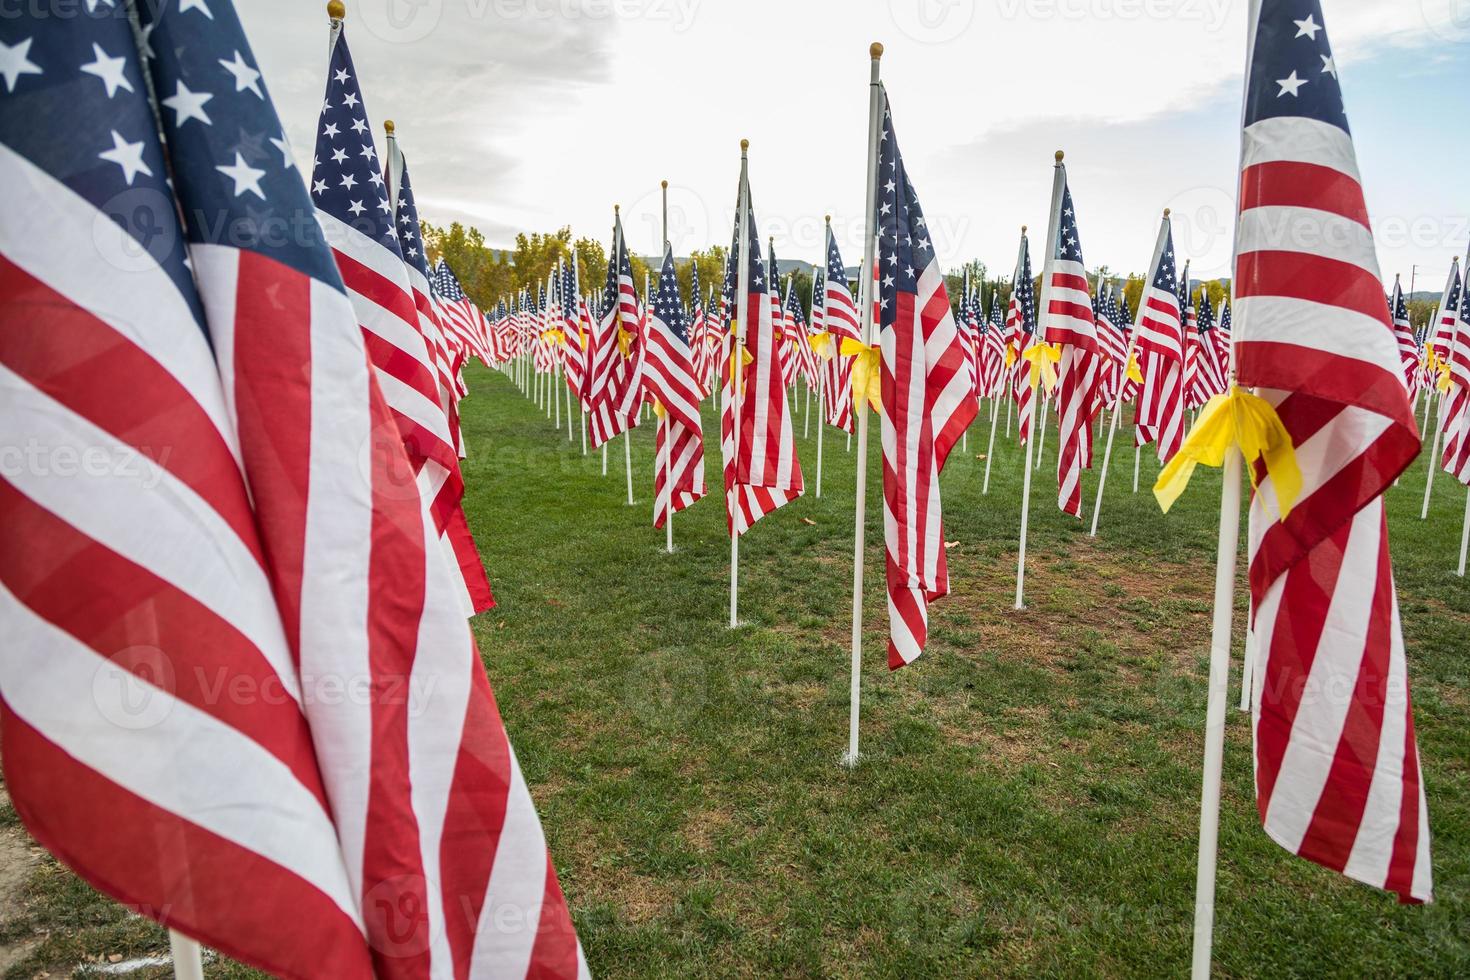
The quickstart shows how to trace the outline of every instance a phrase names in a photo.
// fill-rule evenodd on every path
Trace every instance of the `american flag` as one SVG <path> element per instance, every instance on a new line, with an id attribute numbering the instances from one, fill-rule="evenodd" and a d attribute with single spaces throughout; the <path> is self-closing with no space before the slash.
<path id="1" fill-rule="evenodd" d="M 459 280 L 445 259 L 441 255 L 434 269 L 434 285 L 447 315 L 443 320 L 448 333 L 468 353 L 478 357 L 487 367 L 498 360 L 491 351 L 489 324 L 483 313 L 465 293 Z"/>
<path id="2" fill-rule="evenodd" d="M 1272 480 L 1264 474 L 1251 506 L 1249 571 L 1258 666 L 1255 676 L 1255 773 L 1259 811 L 1268 835 L 1288 850 L 1355 879 L 1399 893 L 1401 900 L 1424 901 L 1431 897 L 1429 836 L 1382 495 L 1420 450 L 1419 436 L 1399 369 L 1400 357 L 1384 296 L 1335 65 L 1317 0 L 1256 0 L 1251 4 L 1235 278 L 1238 379 L 1272 403 L 1292 438 L 1304 481 L 1301 497 L 1281 520 Z M 1283 241 L 1280 227 L 1298 231 Z"/>
<path id="3" fill-rule="evenodd" d="M 6 786 L 31 832 L 98 888 L 243 961 L 278 975 L 361 977 L 469 973 L 577 975 L 582 959 L 543 841 L 459 604 L 452 568 L 432 556 L 437 538 L 352 308 L 246 38 L 228 0 L 184 7 L 137 4 L 142 34 L 106 7 L 62 18 L 25 13 L 0 20 L 0 44 L 30 65 L 0 88 L 0 163 L 15 194 L 0 225 L 0 268 L 7 279 L 0 344 L 0 425 L 6 445 L 33 439 L 121 462 L 57 478 L 19 471 L 1 477 L 0 617 L 13 644 L 0 666 Z M 497 909 L 509 901 L 526 927 L 510 935 L 496 928 Z M 207 682 L 226 674 L 247 697 L 220 697 Z"/>
<path id="4" fill-rule="evenodd" d="M 1042 290 L 1043 328 L 1046 342 L 1062 346 L 1057 407 L 1059 427 L 1058 480 L 1058 507 L 1065 513 L 1081 518 L 1081 470 L 1091 466 L 1092 422 L 1101 403 L 1098 393 L 1098 348 L 1094 308 L 1080 244 L 1080 236 L 1065 166 L 1059 160 L 1056 165 L 1061 186 L 1059 212 L 1054 216 L 1057 238 L 1048 244 Z"/>
<path id="5" fill-rule="evenodd" d="M 1099 380 L 1100 387 L 1099 396 L 1104 406 L 1111 406 L 1116 401 L 1120 385 L 1125 376 L 1127 352 L 1127 339 L 1123 330 L 1120 326 L 1117 306 L 1118 294 L 1112 283 L 1099 286 L 1098 310 L 1096 324 L 1099 351 L 1102 359 Z"/>
<path id="6" fill-rule="evenodd" d="M 649 316 L 644 382 L 664 412 L 656 433 L 654 528 L 664 527 L 671 497 L 677 514 L 705 495 L 702 423 L 699 410 L 700 396 L 689 345 L 691 335 L 678 290 L 677 274 L 671 250 L 666 244 L 662 269 Z"/>
<path id="7" fill-rule="evenodd" d="M 950 450 L 976 415 L 964 349 L 957 330 L 930 232 L 898 147 L 886 91 L 880 90 L 882 114 L 874 221 L 877 231 L 880 278 L 876 295 L 880 315 L 882 452 L 887 584 L 890 625 L 888 664 L 893 670 L 912 662 L 923 652 L 927 639 L 927 605 L 950 591 L 943 534 L 939 477 Z"/>
<path id="8" fill-rule="evenodd" d="M 742 535 L 762 517 L 800 496 L 805 488 L 797 454 L 778 350 L 779 343 L 767 277 L 768 267 L 761 257 L 753 205 L 748 204 L 749 222 L 743 243 L 737 227 L 725 275 L 732 326 L 721 355 L 721 444 L 728 524 L 732 534 Z M 749 323 L 743 326 L 743 347 L 737 359 L 735 342 L 737 309 L 733 297 L 738 288 L 737 262 L 747 262 Z M 734 375 L 740 378 L 737 447 Z M 743 182 L 740 191 L 747 203 L 750 199 L 748 183 Z"/>
<path id="9" fill-rule="evenodd" d="M 1216 333 L 1213 311 L 1208 295 L 1208 291 L 1202 284 L 1195 319 L 1195 329 L 1192 336 L 1194 347 L 1191 383 L 1194 388 L 1194 396 L 1201 406 L 1214 396 L 1227 393 L 1227 379 L 1218 357 L 1218 346 L 1213 338 Z"/>
<path id="10" fill-rule="evenodd" d="M 820 297 L 821 320 L 815 325 L 829 338 L 824 344 L 822 369 L 826 372 L 823 384 L 825 417 L 828 423 L 849 433 L 853 431 L 854 419 L 851 388 L 852 382 L 853 357 L 840 354 L 843 340 L 861 341 L 860 328 L 857 310 L 834 233 L 829 222 L 825 226 L 826 264 L 814 268 L 814 321 L 817 315 L 817 297 Z"/>
<path id="11" fill-rule="evenodd" d="M 588 418 L 589 436 L 593 448 L 599 447 L 617 435 L 638 425 L 642 394 L 643 348 L 639 326 L 640 317 L 630 258 L 625 246 L 620 217 L 615 220 L 613 243 L 602 300 L 602 308 L 595 339 L 591 344 L 590 409 Z"/>
<path id="12" fill-rule="evenodd" d="M 767 256 L 768 281 L 767 300 L 771 308 L 773 326 L 777 337 L 781 373 L 785 386 L 793 386 L 799 367 L 799 358 L 796 352 L 795 339 L 781 298 L 779 266 L 774 249 L 774 239 L 769 237 Z"/>
<path id="13" fill-rule="evenodd" d="M 967 375 L 967 382 L 971 397 L 978 398 L 980 387 L 980 325 L 975 314 L 968 271 L 962 277 L 962 293 L 955 315 L 956 328 L 964 354 L 965 368 Z"/>
<path id="14" fill-rule="evenodd" d="M 1005 374 L 1005 328 L 999 304 L 999 291 L 998 286 L 992 290 L 992 302 L 982 337 L 981 361 L 982 383 L 981 394 L 985 397 L 994 397 L 1002 393 Z"/>
<path id="15" fill-rule="evenodd" d="M 343 32 L 333 43 L 325 97 L 319 121 L 312 186 L 313 199 L 365 336 L 370 357 L 415 468 L 417 486 L 430 508 L 444 553 L 462 572 L 466 607 L 478 613 L 494 605 L 460 506 L 463 488 L 452 418 L 445 406 L 435 348 L 417 303 L 395 224 L 394 210 L 379 164 L 353 61 Z"/>
<path id="16" fill-rule="evenodd" d="M 1140 352 L 1140 365 L 1144 379 L 1137 403 L 1137 419 L 1140 443 L 1157 440 L 1159 461 L 1168 462 L 1182 445 L 1185 433 L 1183 317 L 1177 286 L 1170 217 L 1164 215 L 1154 256 L 1141 297 L 1136 326 L 1135 348 Z"/>
<path id="17" fill-rule="evenodd" d="M 691 352 L 691 362 L 701 401 L 711 392 L 710 378 L 716 351 L 709 344 L 710 321 L 700 284 L 697 261 L 690 260 L 691 275 L 689 340 Z"/>
<path id="18" fill-rule="evenodd" d="M 1410 320 L 1406 299 L 1398 276 L 1396 275 L 1389 304 L 1407 389 L 1411 400 L 1415 398 L 1418 388 L 1420 354 L 1418 341 Z"/>
<path id="19" fill-rule="evenodd" d="M 1448 376 L 1449 388 L 1442 406 L 1445 418 L 1445 446 L 1441 460 L 1443 468 L 1462 483 L 1470 484 L 1470 302 L 1464 302 L 1462 296 L 1457 321 L 1457 327 L 1449 348 L 1448 363 Z"/>
<path id="20" fill-rule="evenodd" d="M 795 289 L 795 278 L 794 274 L 787 277 L 784 318 L 788 331 L 788 338 L 796 359 L 800 374 L 810 387 L 815 387 L 816 381 L 814 355 L 810 345 L 806 316 L 800 297 Z"/>
<path id="21" fill-rule="evenodd" d="M 587 406 L 587 358 L 590 341 L 589 321 L 578 288 L 578 262 L 574 253 L 572 260 L 563 264 L 559 286 L 562 300 L 562 319 L 561 328 L 565 338 L 564 355 L 565 381 L 584 411 Z"/>
<path id="22" fill-rule="evenodd" d="M 1221 301 L 1216 319 L 1216 326 L 1212 336 L 1216 352 L 1216 358 L 1228 386 L 1233 369 L 1232 364 L 1233 349 L 1230 298 L 1226 295 Z"/>
<path id="23" fill-rule="evenodd" d="M 1019 440 L 1023 446 L 1029 438 L 1035 411 L 1035 399 L 1029 376 L 1029 366 L 1023 357 L 1033 341 L 1036 327 L 1036 294 L 1029 253 L 1028 239 L 1023 229 L 1006 321 L 1008 354 L 1007 359 L 1012 360 L 1010 376 L 1013 396 L 1017 404 Z"/>

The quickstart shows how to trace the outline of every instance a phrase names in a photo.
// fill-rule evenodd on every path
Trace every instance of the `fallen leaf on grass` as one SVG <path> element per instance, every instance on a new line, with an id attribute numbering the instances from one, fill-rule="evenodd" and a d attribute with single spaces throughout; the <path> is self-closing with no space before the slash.
<path id="1" fill-rule="evenodd" d="M 812 519 L 805 517 L 800 518 L 802 523 L 811 526 L 816 526 L 816 522 Z"/>
<path id="2" fill-rule="evenodd" d="M 946 550 L 953 548 L 959 545 L 961 543 L 957 540 L 955 541 L 945 541 L 944 546 Z"/>
<path id="3" fill-rule="evenodd" d="M 980 454 L 975 457 L 978 460 L 984 460 L 988 457 L 986 454 Z"/>

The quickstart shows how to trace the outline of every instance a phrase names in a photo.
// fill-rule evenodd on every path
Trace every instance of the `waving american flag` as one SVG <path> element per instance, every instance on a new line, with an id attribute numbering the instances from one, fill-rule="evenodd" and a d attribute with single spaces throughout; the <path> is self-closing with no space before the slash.
<path id="1" fill-rule="evenodd" d="M 854 422 L 851 386 L 852 382 L 853 359 L 840 354 L 843 339 L 859 341 L 861 337 L 857 309 L 836 240 L 829 219 L 825 227 L 825 243 L 826 263 L 814 269 L 813 300 L 813 325 L 825 339 L 817 342 L 823 348 L 817 353 L 822 362 L 819 366 L 825 373 L 823 381 L 824 412 L 828 423 L 851 433 Z"/>
<path id="2" fill-rule="evenodd" d="M 1063 512 L 1081 518 L 1081 471 L 1091 466 L 1093 419 L 1101 403 L 1098 394 L 1099 353 L 1094 309 L 1082 253 L 1076 215 L 1064 164 L 1058 159 L 1056 166 L 1061 189 L 1058 211 L 1054 216 L 1057 239 L 1049 243 L 1042 278 L 1042 326 L 1046 343 L 1062 345 L 1058 399 L 1059 444 L 1058 465 L 1058 506 Z"/>
<path id="3" fill-rule="evenodd" d="M 1389 303 L 1391 315 L 1410 399 L 1415 399 L 1418 390 L 1420 354 L 1418 341 L 1411 323 L 1407 303 L 1399 277 L 1396 275 Z"/>
<path id="4" fill-rule="evenodd" d="M 943 535 L 939 477 L 950 451 L 977 413 L 966 358 L 926 220 L 899 151 L 886 91 L 881 92 L 882 118 L 874 221 L 877 231 L 880 278 L 877 293 L 880 323 L 883 478 L 887 585 L 890 621 L 888 663 L 893 670 L 912 662 L 923 652 L 927 639 L 927 604 L 950 591 Z"/>
<path id="5" fill-rule="evenodd" d="M 1036 327 L 1036 293 L 1029 251 L 1028 238 L 1023 228 L 1021 236 L 1006 323 L 1008 358 L 1011 362 L 1009 375 L 1018 411 L 1019 442 L 1024 445 L 1029 438 L 1035 414 L 1036 393 L 1030 383 L 1025 355 L 1034 339 Z"/>
<path id="6" fill-rule="evenodd" d="M 675 513 L 680 512 L 705 495 L 702 423 L 699 408 L 701 397 L 693 366 L 690 345 L 691 333 L 679 294 L 676 270 L 670 246 L 666 245 L 658 286 L 654 289 L 649 317 L 644 383 L 664 413 L 656 431 L 654 527 L 661 528 L 667 519 L 671 503 Z"/>
<path id="7" fill-rule="evenodd" d="M 1265 474 L 1252 501 L 1249 539 L 1253 626 L 1261 664 L 1255 675 L 1255 776 L 1259 811 L 1268 835 L 1288 850 L 1344 874 L 1419 902 L 1431 898 L 1429 834 L 1382 495 L 1421 449 L 1401 371 L 1401 359 L 1384 296 L 1335 63 L 1317 0 L 1253 0 L 1250 11 L 1235 280 L 1235 336 L 1239 380 L 1272 402 L 1293 440 L 1303 479 L 1302 494 L 1285 519 L 1280 518 L 1273 480 Z"/>
<path id="8" fill-rule="evenodd" d="M 1137 402 L 1137 420 L 1140 444 L 1157 440 L 1159 461 L 1168 462 L 1182 445 L 1185 435 L 1183 310 L 1179 298 L 1170 218 L 1167 213 L 1163 217 L 1154 254 L 1141 297 L 1136 325 L 1135 347 L 1139 352 L 1144 381 Z"/>
<path id="9" fill-rule="evenodd" d="M 0 340 L 0 422 L 6 442 L 21 434 L 109 453 L 142 452 L 138 471 L 1 479 L 0 618 L 16 647 L 0 666 L 8 790 L 36 835 L 99 888 L 242 960 L 283 976 L 378 977 L 586 972 L 533 808 L 502 726 L 394 414 L 381 391 L 351 299 L 324 238 L 249 45 L 228 0 L 192 5 L 139 5 L 141 52 L 127 19 L 101 7 L 70 18 L 20 16 L 0 19 L 0 46 L 23 46 L 35 68 L 0 93 L 0 165 L 12 186 L 27 186 L 0 222 L 0 270 L 8 279 Z M 496 911 L 509 901 L 525 927 L 507 934 Z M 234 694 L 223 698 L 202 683 L 228 674 Z M 106 689 L 133 703 L 95 710 Z M 147 445 L 177 450 L 147 458 Z"/>

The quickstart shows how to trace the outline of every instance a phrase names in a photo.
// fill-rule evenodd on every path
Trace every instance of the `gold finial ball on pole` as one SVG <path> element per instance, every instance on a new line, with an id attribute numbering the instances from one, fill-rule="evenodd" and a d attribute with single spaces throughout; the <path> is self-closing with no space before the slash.
<path id="1" fill-rule="evenodd" d="M 880 60 L 884 52 L 884 47 L 881 42 L 873 42 L 870 47 L 870 55 L 873 60 Z"/>
<path id="2" fill-rule="evenodd" d="M 742 151 L 747 151 L 751 142 L 747 139 L 742 139 L 740 142 L 740 146 Z"/>
<path id="3" fill-rule="evenodd" d="M 384 127 L 386 134 L 391 137 L 395 132 L 395 123 L 391 120 L 385 120 Z"/>
<path id="4" fill-rule="evenodd" d="M 666 190 L 668 186 L 668 180 L 661 180 L 661 187 Z"/>
<path id="5" fill-rule="evenodd" d="M 832 216 L 829 214 L 825 216 L 825 223 L 830 225 Z"/>
<path id="6" fill-rule="evenodd" d="M 1171 213 L 1171 209 L 1165 208 L 1163 211 L 1163 217 L 1168 218 Z"/>
<path id="7" fill-rule="evenodd" d="M 614 208 L 615 214 L 619 213 L 620 211 L 620 205 L 615 203 Z"/>
<path id="8" fill-rule="evenodd" d="M 346 12 L 345 3 L 340 0 L 329 0 L 327 7 L 329 19 L 338 21 L 345 20 Z"/>
<path id="9" fill-rule="evenodd" d="M 1023 224 L 1021 227 L 1021 230 L 1022 234 L 1025 234 L 1027 230 L 1027 226 Z"/>
<path id="10" fill-rule="evenodd" d="M 1055 152 L 1055 161 L 1060 164 L 1064 158 L 1064 152 L 1060 149 Z"/>

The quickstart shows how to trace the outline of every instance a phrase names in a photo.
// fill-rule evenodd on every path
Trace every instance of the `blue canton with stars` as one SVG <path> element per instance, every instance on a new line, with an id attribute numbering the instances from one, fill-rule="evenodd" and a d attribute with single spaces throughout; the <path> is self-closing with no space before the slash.
<path id="1" fill-rule="evenodd" d="M 373 137 L 344 31 L 333 46 L 325 97 L 319 120 L 311 193 L 318 208 L 400 255 L 399 241 L 395 233 L 393 212 L 374 145 Z"/>
<path id="2" fill-rule="evenodd" d="M 193 284 L 153 111 L 149 104 L 132 29 L 120 10 L 93 5 L 71 18 L 39 14 L 0 16 L 0 141 L 107 216 L 137 243 L 138 251 L 148 255 L 173 282 L 204 332 L 204 318 Z"/>
<path id="3" fill-rule="evenodd" d="M 825 298 L 825 285 L 828 282 L 839 285 L 851 294 L 851 287 L 845 271 L 835 237 L 832 233 L 829 225 L 827 232 L 827 264 L 824 277 L 824 289 L 823 294 Z"/>
<path id="4" fill-rule="evenodd" d="M 401 251 L 406 261 L 432 282 L 426 252 L 420 239 L 420 224 L 413 193 L 406 159 L 404 159 L 398 192 L 398 204 L 396 214 L 397 230 Z"/>
<path id="5" fill-rule="evenodd" d="M 659 281 L 653 300 L 654 314 L 676 336 L 687 346 L 689 338 L 688 322 L 685 318 L 682 301 L 680 297 L 676 269 L 670 246 L 666 245 Z"/>
<path id="6" fill-rule="evenodd" d="M 276 112 L 233 6 L 226 0 L 197 0 L 191 3 L 142 3 L 136 4 L 173 167 L 173 176 L 189 242 L 226 245 L 256 252 L 341 290 L 340 276 L 319 225 Z"/>
<path id="7" fill-rule="evenodd" d="M 1035 285 L 1029 252 L 1029 244 L 1023 234 L 1021 250 L 1021 267 L 1018 282 L 1013 284 L 1015 299 L 1020 308 L 1021 316 L 1020 328 L 1022 332 L 1028 335 L 1034 334 L 1036 326 L 1036 300 Z"/>
<path id="8" fill-rule="evenodd" d="M 1083 260 L 1076 218 L 1069 186 L 1065 181 L 1065 171 L 1063 172 L 1063 198 L 1057 240 L 1054 244 L 1054 256 L 1059 259 L 1083 264 Z"/>
<path id="9" fill-rule="evenodd" d="M 1208 291 L 1202 287 L 1197 312 L 1197 324 L 1201 334 L 1205 334 L 1214 329 L 1214 313 L 1208 297 Z"/>
<path id="10" fill-rule="evenodd" d="M 1231 331 L 1231 308 L 1228 296 L 1223 302 L 1219 325 L 1219 329 L 1227 333 Z"/>
<path id="11" fill-rule="evenodd" d="M 1172 237 L 1172 228 L 1168 227 L 1165 232 L 1164 245 L 1155 274 L 1153 285 L 1156 289 L 1172 294 L 1176 291 L 1174 252 Z M 1183 304 L 1181 304 L 1181 315 L 1183 310 Z"/>
<path id="12" fill-rule="evenodd" d="M 914 189 L 908 179 L 894 132 L 887 94 L 880 86 L 883 122 L 880 138 L 875 221 L 878 234 L 879 264 L 879 300 L 881 327 L 887 328 L 896 322 L 898 310 L 897 296 L 900 291 L 916 295 L 918 280 L 926 266 L 934 260 L 934 252 L 923 213 Z"/>
<path id="13" fill-rule="evenodd" d="M 1325 28 L 1319 0 L 1263 0 L 1252 51 L 1245 103 L 1244 126 L 1249 126 L 1264 119 L 1284 117 L 1307 117 L 1350 132 L 1335 64 Z"/>
<path id="14" fill-rule="evenodd" d="M 452 302 L 457 302 L 467 298 L 458 279 L 446 261 L 441 257 L 436 267 L 436 287 L 443 298 Z M 501 305 L 503 309 L 503 299 Z"/>

